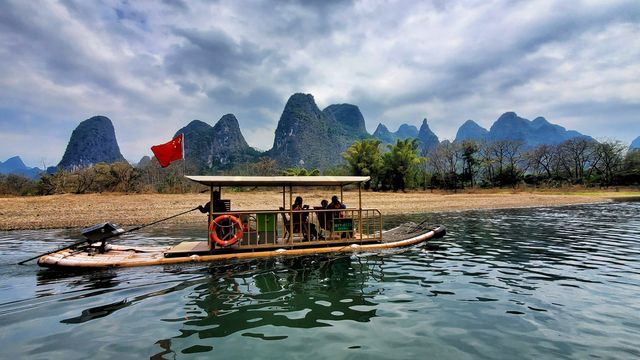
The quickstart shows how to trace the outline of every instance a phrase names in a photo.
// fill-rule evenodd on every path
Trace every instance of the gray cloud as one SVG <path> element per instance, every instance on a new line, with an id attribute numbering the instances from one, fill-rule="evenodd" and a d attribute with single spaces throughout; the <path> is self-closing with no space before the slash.
<path id="1" fill-rule="evenodd" d="M 219 77 L 227 77 L 231 80 L 237 79 L 237 72 L 243 71 L 252 66 L 256 66 L 271 55 L 272 51 L 259 49 L 258 45 L 247 41 L 237 42 L 221 30 L 200 31 L 191 29 L 176 29 L 173 33 L 187 40 L 184 44 L 176 46 L 171 54 L 166 57 L 167 71 L 178 75 L 193 74 L 207 74 Z"/>
<path id="2" fill-rule="evenodd" d="M 440 138 L 452 138 L 463 121 L 470 118 L 487 127 L 504 111 L 513 110 L 525 117 L 545 116 L 549 120 L 596 137 L 602 134 L 628 141 L 640 134 L 637 118 L 640 90 L 640 10 L 636 1 L 568 2 L 559 0 L 475 2 L 463 1 L 392 2 L 312 1 L 233 1 L 91 2 L 72 0 L 38 3 L 8 0 L 0 2 L 0 127 L 4 139 L 28 139 L 27 133 L 43 131 L 55 138 L 46 147 L 14 145 L 0 150 L 0 159 L 21 154 L 27 163 L 39 164 L 43 153 L 53 157 L 49 164 L 59 161 L 72 129 L 91 115 L 104 114 L 112 118 L 124 157 L 135 160 L 148 153 L 148 147 L 197 117 L 213 123 L 225 113 L 235 113 L 250 144 L 265 150 L 271 146 L 276 123 L 288 97 L 295 92 L 312 93 L 321 108 L 336 102 L 358 104 L 372 132 L 380 120 L 393 130 L 405 121 L 417 126 L 425 116 Z"/>
<path id="3" fill-rule="evenodd" d="M 163 3 L 170 6 L 171 7 L 176 10 L 182 11 L 186 11 L 190 10 L 188 5 L 185 1 L 181 0 L 162 0 L 162 4 Z"/>
<path id="4" fill-rule="evenodd" d="M 232 87 L 224 86 L 207 91 L 207 95 L 211 98 L 215 99 L 218 103 L 226 104 L 231 107 L 246 107 L 265 108 L 273 110 L 281 107 L 278 103 L 282 101 L 281 97 L 271 89 L 262 87 L 254 88 L 245 94 L 234 91 Z"/>
<path id="5" fill-rule="evenodd" d="M 544 46 L 558 44 L 569 47 L 575 39 L 586 36 L 593 36 L 615 24 L 637 24 L 640 12 L 635 2 L 620 2 L 608 7 L 585 8 L 573 3 L 557 2 L 537 16 L 519 23 L 513 28 L 509 28 L 509 22 L 517 23 L 517 19 L 510 19 L 509 13 L 517 9 L 522 3 L 507 4 L 502 8 L 490 9 L 493 14 L 490 18 L 482 16 L 477 23 L 472 23 L 465 32 L 468 37 L 466 42 L 452 53 L 444 55 L 432 65 L 426 66 L 409 60 L 405 64 L 417 73 L 434 71 L 433 79 L 419 84 L 404 92 L 395 92 L 381 101 L 376 89 L 360 88 L 352 90 L 352 95 L 361 103 L 369 106 L 369 114 L 376 118 L 382 117 L 388 109 L 414 104 L 434 102 L 448 102 L 453 103 L 465 98 L 481 94 L 492 104 L 515 88 L 526 87 L 530 82 L 550 75 L 554 68 L 562 65 L 562 61 L 545 55 Z M 446 12 L 447 6 L 439 8 Z M 407 120 L 398 118 L 397 122 Z"/>

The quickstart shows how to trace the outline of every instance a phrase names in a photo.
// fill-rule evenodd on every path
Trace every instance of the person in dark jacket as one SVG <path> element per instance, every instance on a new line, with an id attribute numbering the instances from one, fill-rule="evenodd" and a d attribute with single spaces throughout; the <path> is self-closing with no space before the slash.
<path id="1" fill-rule="evenodd" d="M 228 212 L 225 204 L 220 198 L 220 194 L 217 190 L 212 193 L 213 203 L 210 201 L 205 204 L 198 207 L 199 211 L 203 213 L 208 214 L 212 203 L 213 204 L 212 213 L 219 213 Z M 228 219 L 224 219 L 217 224 L 216 231 L 217 234 L 220 239 L 225 239 L 231 235 L 232 233 L 229 228 L 232 222 Z M 209 218 L 209 221 L 213 221 L 213 219 Z"/>
<path id="2" fill-rule="evenodd" d="M 330 199 L 333 200 L 329 204 L 327 208 L 332 209 L 344 209 L 347 207 L 339 201 L 337 196 L 335 195 Z"/>
<path id="3" fill-rule="evenodd" d="M 225 212 L 227 211 L 225 203 L 220 199 L 220 194 L 218 191 L 214 191 L 212 195 L 213 197 L 213 213 L 218 213 Z M 211 205 L 211 200 L 204 205 L 205 206 L 202 205 L 198 207 L 199 211 L 203 213 L 208 213 Z"/>

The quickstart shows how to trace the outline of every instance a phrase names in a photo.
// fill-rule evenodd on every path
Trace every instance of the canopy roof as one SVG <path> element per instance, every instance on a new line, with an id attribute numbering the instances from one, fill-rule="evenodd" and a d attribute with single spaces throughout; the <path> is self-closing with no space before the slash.
<path id="1" fill-rule="evenodd" d="M 304 186 L 342 186 L 350 184 L 366 182 L 370 180 L 370 176 L 185 176 L 186 178 L 204 185 L 211 186 Z"/>

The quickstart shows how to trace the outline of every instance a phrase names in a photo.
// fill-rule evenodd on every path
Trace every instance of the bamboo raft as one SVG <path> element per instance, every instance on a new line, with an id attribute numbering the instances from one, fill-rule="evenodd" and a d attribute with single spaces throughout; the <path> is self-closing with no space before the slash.
<path id="1" fill-rule="evenodd" d="M 411 246 L 444 236 L 446 232 L 444 226 L 433 226 L 424 224 L 407 223 L 383 232 L 383 216 L 378 210 L 362 208 L 361 191 L 362 185 L 370 177 L 330 177 L 324 176 L 294 177 L 239 177 L 217 176 L 186 176 L 190 179 L 210 188 L 211 200 L 208 212 L 209 224 L 207 241 L 185 241 L 173 246 L 132 246 L 108 244 L 108 239 L 143 227 L 125 231 L 116 225 L 107 223 L 87 229 L 83 233 L 88 239 L 84 242 L 42 255 L 38 259 L 39 266 L 61 268 L 94 268 L 125 267 L 223 261 L 227 260 L 337 253 L 367 252 Z M 255 186 L 282 187 L 283 198 L 280 210 L 232 210 L 229 201 L 214 199 L 214 191 L 219 194 L 223 186 Z M 340 201 L 343 196 L 343 186 L 358 185 L 359 203 L 357 208 L 330 209 L 317 207 L 312 209 L 294 210 L 293 194 L 294 188 L 317 187 L 340 187 Z M 214 201 L 223 202 L 227 207 L 214 213 Z M 199 209 L 195 208 L 174 216 Z"/>

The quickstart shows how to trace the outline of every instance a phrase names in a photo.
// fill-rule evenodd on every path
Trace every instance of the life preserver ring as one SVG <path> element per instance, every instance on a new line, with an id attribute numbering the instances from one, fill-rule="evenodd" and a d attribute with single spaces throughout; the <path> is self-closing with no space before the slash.
<path id="1" fill-rule="evenodd" d="M 230 246 L 236 243 L 243 235 L 242 224 L 240 220 L 236 217 L 232 215 L 220 215 L 213 220 L 210 224 L 209 229 L 209 235 L 210 239 L 219 245 L 223 247 Z M 217 226 L 225 227 L 231 227 L 236 228 L 234 235 L 231 239 L 225 240 L 219 238 L 216 229 Z M 221 225 L 221 221 L 228 220 L 232 223 L 229 225 Z"/>

